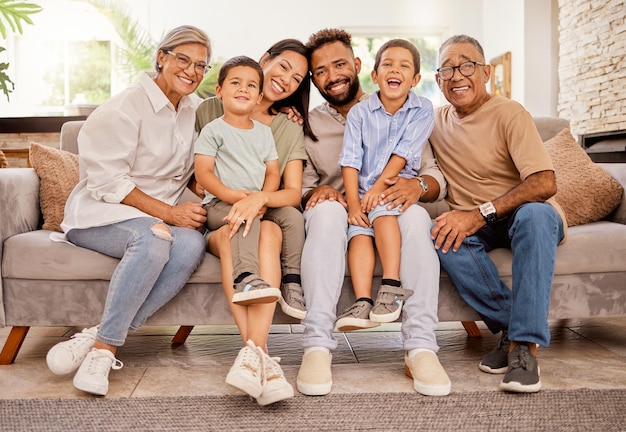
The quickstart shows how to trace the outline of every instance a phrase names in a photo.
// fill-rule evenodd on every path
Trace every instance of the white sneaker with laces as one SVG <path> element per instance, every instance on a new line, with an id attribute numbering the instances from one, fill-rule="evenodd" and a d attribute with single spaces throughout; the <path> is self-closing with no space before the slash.
<path id="1" fill-rule="evenodd" d="M 104 396 L 108 391 L 109 382 L 108 377 L 111 369 L 118 370 L 123 367 L 123 363 L 114 357 L 112 352 L 105 349 L 100 349 L 92 348 L 87 355 L 78 370 L 73 380 L 74 387 L 80 390 L 90 393 Z"/>
<path id="2" fill-rule="evenodd" d="M 286 379 L 279 363 L 281 358 L 275 357 L 271 357 L 264 352 L 260 347 L 257 347 L 263 368 L 262 383 L 262 390 L 261 394 L 257 399 L 257 403 L 262 406 L 268 405 L 279 401 L 294 397 L 294 391 L 292 386 Z"/>
<path id="3" fill-rule="evenodd" d="M 70 340 L 58 343 L 49 350 L 46 357 L 46 361 L 49 368 L 54 374 L 61 375 L 69 374 L 79 368 L 79 367 L 94 344 L 99 326 L 95 326 L 87 329 L 83 329 L 82 332 L 72 335 Z"/>
<path id="4" fill-rule="evenodd" d="M 237 388 L 255 398 L 260 397 L 262 390 L 262 362 L 254 342 L 248 340 L 245 346 L 239 351 L 238 355 L 230 369 L 226 377 L 225 383 Z"/>

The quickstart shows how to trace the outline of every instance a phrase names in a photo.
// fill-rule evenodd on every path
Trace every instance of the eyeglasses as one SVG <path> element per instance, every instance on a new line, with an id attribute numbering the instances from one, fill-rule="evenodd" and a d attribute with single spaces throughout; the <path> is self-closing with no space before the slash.
<path id="1" fill-rule="evenodd" d="M 455 69 L 458 69 L 461 75 L 465 77 L 468 77 L 474 74 L 476 65 L 485 66 L 485 64 L 477 62 L 470 61 L 457 66 L 446 66 L 436 69 L 438 73 L 440 78 L 445 81 L 452 79 Z"/>
<path id="2" fill-rule="evenodd" d="M 194 64 L 194 71 L 199 75 L 203 75 L 207 73 L 211 68 L 211 66 L 204 62 L 192 62 L 190 58 L 186 55 L 168 50 L 166 53 L 170 55 L 175 56 L 177 62 L 176 65 L 180 68 L 184 70 L 188 68 L 190 64 Z"/>

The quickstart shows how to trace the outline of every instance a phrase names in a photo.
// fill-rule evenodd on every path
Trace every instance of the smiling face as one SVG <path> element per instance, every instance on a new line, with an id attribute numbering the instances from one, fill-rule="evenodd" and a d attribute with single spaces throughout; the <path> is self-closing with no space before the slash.
<path id="1" fill-rule="evenodd" d="M 267 54 L 261 58 L 260 63 L 265 76 L 264 81 L 263 96 L 266 101 L 275 102 L 286 98 L 292 95 L 299 87 L 308 72 L 308 65 L 306 57 L 293 51 L 287 50 L 270 59 Z"/>
<path id="2" fill-rule="evenodd" d="M 176 46 L 172 51 L 186 56 L 191 60 L 191 64 L 185 69 L 181 68 L 175 55 L 169 54 L 163 51 L 158 52 L 157 63 L 162 66 L 155 80 L 157 84 L 176 108 L 181 98 L 194 92 L 204 77 L 204 75 L 196 72 L 194 63 L 207 62 L 208 56 L 208 51 L 206 47 L 199 43 L 188 43 Z"/>
<path id="3" fill-rule="evenodd" d="M 474 112 L 488 100 L 491 96 L 487 93 L 486 84 L 489 80 L 490 72 L 490 65 L 476 65 L 475 72 L 470 76 L 464 77 L 458 69 L 454 69 L 454 74 L 450 80 L 442 80 L 439 74 L 436 74 L 437 82 L 446 99 L 454 106 L 457 116 L 461 118 Z M 442 50 L 439 57 L 439 67 L 448 66 L 455 67 L 469 61 L 484 63 L 484 58 L 472 44 L 464 42 L 449 45 Z"/>
<path id="4" fill-rule="evenodd" d="M 360 59 L 355 58 L 351 50 L 340 42 L 333 42 L 324 45 L 315 50 L 311 55 L 311 63 L 312 79 L 314 84 L 318 89 L 320 93 L 329 103 L 335 107 L 350 106 L 357 102 L 360 91 L 360 84 L 358 78 L 361 66 Z"/>
<path id="5" fill-rule="evenodd" d="M 382 53 L 379 65 L 376 70 L 372 71 L 372 78 L 374 83 L 378 84 L 380 91 L 380 96 L 381 100 L 385 106 L 391 105 L 396 100 L 400 105 L 404 103 L 411 88 L 417 85 L 421 77 L 416 71 L 413 60 L 413 56 L 410 51 L 405 48 L 393 46 L 387 49 Z"/>
<path id="6" fill-rule="evenodd" d="M 259 103 L 263 96 L 260 90 L 260 81 L 259 72 L 253 68 L 248 66 L 234 66 L 228 72 L 222 85 L 216 86 L 216 96 L 222 99 L 224 106 L 225 114 L 243 115 L 247 115 L 251 113 L 255 106 Z"/>

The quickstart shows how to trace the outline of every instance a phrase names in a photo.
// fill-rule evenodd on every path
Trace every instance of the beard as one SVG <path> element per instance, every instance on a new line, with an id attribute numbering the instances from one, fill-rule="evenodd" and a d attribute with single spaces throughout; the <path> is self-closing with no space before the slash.
<path id="1" fill-rule="evenodd" d="M 338 82 L 329 83 L 324 90 L 319 92 L 325 100 L 330 104 L 336 106 L 343 106 L 352 102 L 356 96 L 359 90 L 360 86 L 359 78 L 356 74 L 350 82 L 346 92 L 340 95 L 332 95 L 326 92 L 326 88 L 332 86 Z"/>

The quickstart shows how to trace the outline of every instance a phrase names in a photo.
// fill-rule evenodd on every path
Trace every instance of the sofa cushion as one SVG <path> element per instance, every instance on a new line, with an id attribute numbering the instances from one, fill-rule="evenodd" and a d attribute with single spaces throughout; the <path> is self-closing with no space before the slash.
<path id="1" fill-rule="evenodd" d="M 567 129 L 564 129 L 553 138 L 545 142 L 545 144 L 554 164 L 557 184 L 557 193 L 555 198 L 564 210 L 569 226 L 579 225 L 599 220 L 605 217 L 620 204 L 623 191 L 622 186 L 601 167 L 593 162 Z"/>
<path id="2" fill-rule="evenodd" d="M 68 242 L 54 241 L 50 239 L 50 231 L 38 230 L 15 235 L 5 240 L 1 271 L 3 278 L 45 280 L 110 280 L 119 260 L 88 249 L 76 246 Z M 221 268 L 219 259 L 206 252 L 203 262 L 190 278 L 190 283 L 206 282 L 211 283 L 221 283 Z"/>
<path id="3" fill-rule="evenodd" d="M 78 155 L 36 143 L 30 143 L 29 160 L 40 179 L 40 206 L 43 217 L 43 229 L 61 231 L 60 224 L 63 220 L 65 204 L 69 195 L 79 179 Z"/>

